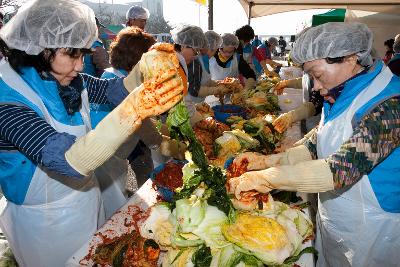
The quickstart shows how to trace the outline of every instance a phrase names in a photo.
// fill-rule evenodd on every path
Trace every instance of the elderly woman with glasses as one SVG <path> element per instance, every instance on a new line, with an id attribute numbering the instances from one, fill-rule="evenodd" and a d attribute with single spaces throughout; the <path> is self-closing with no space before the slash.
<path id="1" fill-rule="evenodd" d="M 83 66 L 83 57 L 97 37 L 97 31 L 94 12 L 88 7 L 74 0 L 35 0 L 24 4 L 17 13 L 0 31 L 0 48 L 4 56 L 0 63 L 0 187 L 4 196 L 1 200 L 0 226 L 10 245 L 19 266 L 65 266 L 65 262 L 77 248 L 81 247 L 104 221 L 104 204 L 109 201 L 101 192 L 94 171 L 113 157 L 124 143 L 132 138 L 145 119 L 165 112 L 183 98 L 184 85 L 178 71 L 179 65 L 172 49 L 167 52 L 157 47 L 143 56 L 140 65 L 146 83 L 136 86 L 130 82 L 131 77 L 111 79 L 100 79 L 81 73 Z M 90 103 L 112 104 L 113 110 L 93 128 L 90 119 Z M 155 78 L 153 72 L 163 76 Z M 155 57 L 164 59 L 156 62 Z M 110 199 L 119 197 L 111 194 Z"/>
<path id="2" fill-rule="evenodd" d="M 321 25 L 304 31 L 299 37 L 292 51 L 293 60 L 303 66 L 304 71 L 310 75 L 314 81 L 314 87 L 324 98 L 323 114 L 319 125 L 316 130 L 303 144 L 279 154 L 255 157 L 250 160 L 248 169 L 253 170 L 231 180 L 229 184 L 230 190 L 239 200 L 243 191 L 254 190 L 265 193 L 275 189 L 314 193 L 318 193 L 318 203 L 316 247 L 319 252 L 317 266 L 398 266 L 400 259 L 400 197 L 399 167 L 400 153 L 400 81 L 381 60 L 372 61 L 371 54 L 373 36 L 370 30 L 364 23 L 339 23 L 335 22 Z"/>
<path id="3" fill-rule="evenodd" d="M 204 33 L 199 27 L 190 25 L 181 25 L 171 31 L 172 38 L 174 41 L 174 46 L 181 64 L 188 78 L 188 82 L 189 94 L 185 96 L 185 102 L 191 116 L 191 123 L 194 124 L 203 118 L 196 110 L 195 104 L 203 101 L 203 97 L 226 90 L 223 86 L 212 86 L 208 87 L 204 86 L 203 90 L 194 84 L 196 75 L 199 73 L 201 67 L 197 58 L 200 56 L 200 51 L 203 49 L 208 49 L 208 42 Z M 193 69 L 197 64 L 198 71 L 193 71 Z M 189 71 L 188 66 L 192 68 Z"/>
<path id="4" fill-rule="evenodd" d="M 253 70 L 240 54 L 236 53 L 236 49 L 238 48 L 239 44 L 238 38 L 234 35 L 229 33 L 225 33 L 222 37 L 222 44 L 217 53 L 210 59 L 209 64 L 210 72 L 212 80 L 222 80 L 228 77 L 241 78 L 245 80 L 245 88 L 250 88 L 254 87 L 256 78 L 256 74 Z"/>
<path id="5" fill-rule="evenodd" d="M 201 49 L 201 53 L 192 63 L 188 65 L 189 76 L 188 77 L 189 83 L 188 92 L 188 96 L 193 102 L 198 103 L 204 102 L 206 97 L 212 95 L 224 95 L 232 92 L 235 87 L 233 86 L 240 87 L 235 85 L 229 87 L 216 81 L 212 80 L 209 67 L 209 60 L 216 52 L 222 43 L 222 39 L 220 35 L 213 31 L 207 31 L 205 34 L 208 46 L 209 47 Z"/>

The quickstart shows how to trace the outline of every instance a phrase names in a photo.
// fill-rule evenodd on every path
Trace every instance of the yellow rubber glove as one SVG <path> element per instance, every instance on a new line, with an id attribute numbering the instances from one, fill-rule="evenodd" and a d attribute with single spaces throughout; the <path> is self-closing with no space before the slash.
<path id="1" fill-rule="evenodd" d="M 282 80 L 276 84 L 273 90 L 275 94 L 280 95 L 282 95 L 284 89 L 288 87 L 288 80 Z"/>
<path id="2" fill-rule="evenodd" d="M 276 72 L 268 70 L 266 67 L 264 70 L 264 74 L 268 77 L 274 78 L 272 77 L 278 77 L 279 79 L 279 74 L 276 73 Z"/>
<path id="3" fill-rule="evenodd" d="M 318 127 L 315 127 L 306 134 L 305 134 L 303 138 L 293 144 L 293 147 L 299 146 L 304 144 L 308 139 L 310 139 L 312 135 L 316 134 L 317 128 Z"/>
<path id="4" fill-rule="evenodd" d="M 160 146 L 159 150 L 162 155 L 172 157 L 180 160 L 184 160 L 185 158 L 185 153 L 187 149 L 187 147 L 185 143 L 170 138 L 166 136 L 163 136 L 163 140 Z"/>
<path id="5" fill-rule="evenodd" d="M 330 191 L 334 189 L 333 176 L 330 168 L 327 162 L 323 159 L 320 160 L 312 160 L 299 163 L 295 165 L 286 165 L 274 167 L 265 170 L 246 172 L 242 176 L 235 178 L 229 179 L 229 189 L 230 193 L 234 194 L 237 199 L 241 199 L 241 192 L 255 190 L 262 193 L 266 193 L 274 189 L 311 193 Z"/>
<path id="6" fill-rule="evenodd" d="M 223 85 L 218 85 L 216 86 L 201 86 L 199 91 L 198 94 L 199 97 L 205 97 L 211 95 L 223 95 L 228 94 L 233 90 Z"/>
<path id="7" fill-rule="evenodd" d="M 284 165 L 293 165 L 303 161 L 308 161 L 312 159 L 311 155 L 308 149 L 303 145 L 302 145 L 288 149 L 284 152 L 276 154 L 264 155 L 259 153 L 251 152 L 245 152 L 240 154 L 234 159 L 233 164 L 238 165 L 242 165 L 243 161 L 248 161 L 247 170 L 260 170 L 268 168 L 275 166 Z"/>
<path id="8" fill-rule="evenodd" d="M 307 119 L 315 114 L 315 109 L 314 105 L 310 102 L 305 102 L 307 103 L 302 103 L 299 107 L 294 110 L 288 112 L 280 115 L 273 123 L 274 128 L 280 133 L 282 133 L 288 129 L 293 123 L 299 121 L 303 119 Z"/>
<path id="9" fill-rule="evenodd" d="M 179 63 L 174 52 L 169 52 L 153 50 L 144 54 L 141 61 L 141 65 L 145 71 L 149 68 L 146 64 L 152 64 L 153 75 L 144 72 L 145 82 L 137 88 L 133 89 L 126 99 L 111 112 L 98 124 L 96 128 L 77 140 L 65 154 L 67 162 L 76 170 L 81 174 L 85 176 L 108 160 L 125 141 L 132 136 L 136 129 L 140 126 L 143 119 L 163 113 L 171 108 L 183 98 L 184 86 L 182 79 L 178 73 Z M 150 60 L 157 58 L 157 62 Z M 129 87 L 129 83 L 124 84 Z"/>
<path id="10" fill-rule="evenodd" d="M 124 80 L 124 85 L 126 89 L 127 89 L 129 93 L 138 86 L 143 83 L 143 75 L 140 70 L 140 63 L 138 62 Z"/>
<path id="11" fill-rule="evenodd" d="M 252 78 L 250 78 L 246 79 L 246 80 L 244 88 L 246 90 L 254 89 L 256 85 L 256 81 Z"/>

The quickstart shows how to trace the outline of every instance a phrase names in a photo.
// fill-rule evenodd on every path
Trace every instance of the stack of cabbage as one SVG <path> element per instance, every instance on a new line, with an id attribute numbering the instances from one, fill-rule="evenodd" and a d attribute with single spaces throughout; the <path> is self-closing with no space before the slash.
<path id="1" fill-rule="evenodd" d="M 140 225 L 140 232 L 143 237 L 154 239 L 166 253 L 163 258 L 163 266 L 190 266 L 199 267 L 218 266 L 223 267 L 246 266 L 283 265 L 293 263 L 303 253 L 313 249 L 309 248 L 301 250 L 302 242 L 312 235 L 312 224 L 300 210 L 291 208 L 286 204 L 279 202 L 274 202 L 271 196 L 268 205 L 263 205 L 261 210 L 241 211 L 234 208 L 225 187 L 226 181 L 226 175 L 220 168 L 208 165 L 202 146 L 198 141 L 189 122 L 189 115 L 184 103 L 179 103 L 169 111 L 167 122 L 172 137 L 186 141 L 190 152 L 186 155 L 189 162 L 183 168 L 183 187 L 175 191 L 173 203 L 158 204 L 150 208 L 150 216 Z M 234 130 L 229 133 L 229 137 L 238 139 L 240 143 L 252 147 L 260 142 L 240 130 Z M 256 134 L 260 127 L 253 126 Z"/>
<path id="2" fill-rule="evenodd" d="M 189 197 L 180 199 L 175 202 L 175 208 L 171 211 L 169 205 L 161 203 L 151 207 L 150 215 L 140 228 L 140 232 L 143 237 L 154 239 L 167 252 L 163 259 L 163 266 L 218 266 L 222 267 L 239 266 L 251 266 L 276 265 L 289 266 L 299 258 L 302 253 L 313 251 L 312 247 L 301 250 L 303 241 L 312 235 L 312 224 L 303 212 L 298 209 L 294 209 L 283 203 L 275 201 L 270 198 L 269 204 L 264 206 L 263 210 L 246 211 L 232 210 L 225 212 L 210 203 L 209 199 L 212 193 L 204 181 L 200 183 Z M 195 174 L 198 169 L 193 163 L 189 163 L 183 168 L 184 178 L 184 183 L 190 183 L 194 179 L 198 180 Z"/>

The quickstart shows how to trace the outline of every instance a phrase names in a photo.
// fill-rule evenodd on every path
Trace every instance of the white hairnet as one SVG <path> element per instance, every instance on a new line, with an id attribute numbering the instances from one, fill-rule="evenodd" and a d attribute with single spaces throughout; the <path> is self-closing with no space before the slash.
<path id="1" fill-rule="evenodd" d="M 296 41 L 291 54 L 293 61 L 299 64 L 318 59 L 342 57 L 353 54 L 357 55 L 362 66 L 367 66 L 372 64 L 372 59 L 370 55 L 372 47 L 373 37 L 372 33 L 366 25 L 361 23 L 355 23 L 331 22 L 311 28 L 299 35 L 298 39 Z"/>
<path id="2" fill-rule="evenodd" d="M 25 4 L 19 9 L 17 13 L 0 31 L 0 38 L 6 43 L 9 48 L 24 51 L 30 55 L 37 55 L 46 48 L 90 48 L 98 36 L 94 13 L 89 7 L 74 0 L 56 0 L 52 1 L 46 0 L 35 0 Z"/>
<path id="3" fill-rule="evenodd" d="M 134 5 L 127 11 L 126 16 L 126 20 L 133 19 L 142 19 L 146 20 L 149 18 L 150 14 L 148 10 L 148 9 L 142 7 L 137 5 Z"/>
<path id="4" fill-rule="evenodd" d="M 233 47 L 238 48 L 239 44 L 239 39 L 234 34 L 228 33 L 226 33 L 222 35 L 222 39 L 223 41 L 221 47 Z"/>
<path id="5" fill-rule="evenodd" d="M 274 37 L 269 37 L 271 38 L 267 38 L 269 39 L 267 40 L 270 45 L 273 45 L 278 46 L 278 39 Z"/>
<path id="6" fill-rule="evenodd" d="M 174 43 L 181 45 L 188 46 L 194 48 L 200 49 L 209 47 L 208 46 L 208 44 L 204 34 L 201 28 L 196 26 L 183 24 L 171 30 L 172 40 L 173 38 Z"/>
<path id="7" fill-rule="evenodd" d="M 211 30 L 205 32 L 205 36 L 208 43 L 208 45 L 209 49 L 214 50 L 219 48 L 222 44 L 222 37 L 217 33 Z"/>
<path id="8" fill-rule="evenodd" d="M 400 34 L 398 34 L 397 36 L 396 34 L 395 40 L 393 45 L 393 49 L 395 53 L 400 53 Z"/>

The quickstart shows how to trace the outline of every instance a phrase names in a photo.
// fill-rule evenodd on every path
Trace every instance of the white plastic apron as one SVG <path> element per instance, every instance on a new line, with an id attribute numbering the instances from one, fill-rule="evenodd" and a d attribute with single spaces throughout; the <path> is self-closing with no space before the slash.
<path id="1" fill-rule="evenodd" d="M 200 63 L 202 69 L 201 86 L 206 86 L 210 83 L 211 79 L 211 76 L 207 71 L 205 67 L 201 56 L 199 56 L 197 57 Z M 185 97 L 185 101 L 189 101 L 195 103 L 200 103 L 204 102 L 206 97 L 194 96 L 188 93 Z"/>
<path id="2" fill-rule="evenodd" d="M 368 177 L 364 175 L 361 180 L 346 190 L 331 191 L 319 194 L 319 206 L 317 218 L 317 232 L 316 247 L 319 252 L 317 266 L 330 266 L 334 267 L 357 266 L 363 267 L 372 266 L 400 266 L 400 234 L 399 229 L 400 215 L 386 212 L 381 209 L 370 184 Z M 317 133 L 317 150 L 319 159 L 325 158 L 338 150 L 343 143 L 352 135 L 353 131 L 351 122 L 355 112 L 385 88 L 393 75 L 388 68 L 384 67 L 381 72 L 366 89 L 358 95 L 344 112 L 336 118 L 322 126 L 324 119 L 323 117 Z"/>
<path id="3" fill-rule="evenodd" d="M 252 47 L 251 52 L 243 52 L 243 59 L 247 62 L 250 67 L 254 72 L 255 73 L 257 74 L 258 73 L 255 66 L 253 62 L 253 49 Z"/>
<path id="4" fill-rule="evenodd" d="M 211 79 L 214 80 L 222 80 L 228 77 L 238 78 L 239 76 L 238 64 L 237 55 L 238 54 L 234 53 L 232 61 L 229 67 L 225 68 L 219 66 L 215 58 L 215 57 L 210 58 L 210 62 L 209 63 Z"/>
<path id="5" fill-rule="evenodd" d="M 6 207 L 0 216 L 0 225 L 20 266 L 38 267 L 63 266 L 67 260 L 77 248 L 81 247 L 95 232 L 99 223 L 104 222 L 104 213 L 102 209 L 100 193 L 97 182 L 94 177 L 88 177 L 80 181 L 76 179 L 60 176 L 37 167 L 28 190 L 24 203 L 34 203 L 30 204 L 17 205 L 11 202 L 7 202 Z M 64 132 L 81 137 L 90 130 L 89 106 L 86 89 L 82 94 L 82 106 L 80 111 L 85 125 L 75 126 L 65 125 L 55 120 L 47 110 L 43 102 L 25 82 L 12 69 L 4 59 L 0 64 L 0 71 L 3 81 L 41 109 L 47 122 L 59 132 Z M 50 200 L 43 203 L 35 203 L 35 191 L 42 191 L 44 186 L 46 193 L 46 197 Z M 1 202 L 6 202 L 3 196 Z"/>

